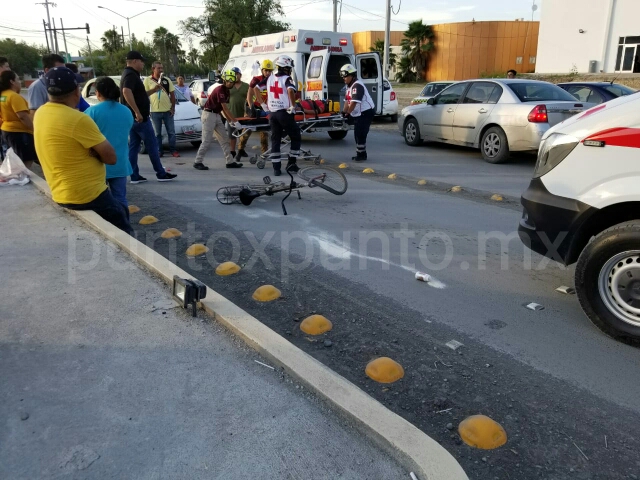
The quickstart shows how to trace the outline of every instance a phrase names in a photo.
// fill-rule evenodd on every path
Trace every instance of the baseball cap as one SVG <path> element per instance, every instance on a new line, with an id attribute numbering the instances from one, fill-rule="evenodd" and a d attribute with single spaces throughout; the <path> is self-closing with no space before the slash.
<path id="1" fill-rule="evenodd" d="M 78 88 L 78 85 L 84 81 L 84 78 L 80 75 L 65 67 L 54 67 L 45 74 L 45 85 L 46 83 L 48 93 L 55 96 L 58 95 L 63 95 L 71 92 Z"/>
<path id="2" fill-rule="evenodd" d="M 131 50 L 133 51 L 128 52 L 127 57 L 126 55 L 126 60 L 140 60 L 145 61 L 145 59 L 140 52 Z"/>

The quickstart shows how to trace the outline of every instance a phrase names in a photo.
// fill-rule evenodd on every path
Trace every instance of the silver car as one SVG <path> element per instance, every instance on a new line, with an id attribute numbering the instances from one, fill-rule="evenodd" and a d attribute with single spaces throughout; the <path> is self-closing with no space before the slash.
<path id="1" fill-rule="evenodd" d="M 490 163 L 502 163 L 508 160 L 511 151 L 537 151 L 543 134 L 552 126 L 594 105 L 578 101 L 566 91 L 550 83 L 523 79 L 479 79 L 455 83 L 423 104 L 404 107 L 398 120 L 398 128 L 408 145 L 416 146 L 425 141 L 441 142 L 479 148 L 484 159 Z"/>
<path id="2" fill-rule="evenodd" d="M 193 80 L 189 85 L 189 88 L 194 96 L 199 107 L 203 108 L 208 98 L 207 93 L 210 87 L 214 82 L 204 79 Z"/>

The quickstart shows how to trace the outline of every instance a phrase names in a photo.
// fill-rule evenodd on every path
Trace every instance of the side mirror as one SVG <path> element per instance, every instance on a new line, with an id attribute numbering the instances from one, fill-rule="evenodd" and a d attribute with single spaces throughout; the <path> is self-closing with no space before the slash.
<path id="1" fill-rule="evenodd" d="M 426 103 L 429 105 L 434 105 L 435 103 L 434 97 L 432 97 L 428 99 Z"/>

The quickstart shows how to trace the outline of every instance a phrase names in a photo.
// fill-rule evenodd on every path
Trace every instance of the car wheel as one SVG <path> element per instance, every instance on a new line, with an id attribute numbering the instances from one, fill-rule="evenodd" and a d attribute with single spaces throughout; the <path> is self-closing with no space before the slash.
<path id="1" fill-rule="evenodd" d="M 492 127 L 487 129 L 482 137 L 480 146 L 482 155 L 485 161 L 494 164 L 498 164 L 506 162 L 509 157 L 509 148 L 506 135 L 500 127 Z"/>
<path id="2" fill-rule="evenodd" d="M 339 140 L 343 139 L 347 136 L 348 132 L 347 130 L 331 130 L 333 131 L 328 131 L 328 133 L 329 137 L 333 140 Z"/>
<path id="3" fill-rule="evenodd" d="M 194 141 L 190 142 L 194 147 L 199 148 L 202 142 L 200 141 Z"/>
<path id="4" fill-rule="evenodd" d="M 410 118 L 405 122 L 403 131 L 403 135 L 406 143 L 411 146 L 416 146 L 422 143 L 420 136 L 419 126 L 417 120 L 414 118 Z"/>
<path id="5" fill-rule="evenodd" d="M 397 123 L 398 119 L 398 115 L 396 114 L 392 114 L 390 117 L 391 122 L 393 123 Z"/>
<path id="6" fill-rule="evenodd" d="M 598 234 L 585 248 L 580 256 L 576 267 L 575 278 L 576 291 L 581 307 L 594 325 L 611 337 L 629 343 L 640 343 L 640 222 L 626 222 L 612 227 Z"/>

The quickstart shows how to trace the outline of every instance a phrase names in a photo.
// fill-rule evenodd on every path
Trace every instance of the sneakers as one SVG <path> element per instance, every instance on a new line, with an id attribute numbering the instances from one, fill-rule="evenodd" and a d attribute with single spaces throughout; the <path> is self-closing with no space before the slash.
<path id="1" fill-rule="evenodd" d="M 210 168 L 202 163 L 194 163 L 194 168 L 198 170 L 207 170 Z"/>
<path id="2" fill-rule="evenodd" d="M 177 176 L 176 174 L 172 174 L 168 172 L 166 172 L 163 176 L 159 177 L 157 177 L 157 181 L 162 182 L 166 182 L 174 180 Z"/>
<path id="3" fill-rule="evenodd" d="M 294 158 L 289 158 L 286 169 L 288 171 L 294 172 L 294 173 L 299 171 L 300 169 L 296 162 L 296 159 Z"/>
<path id="4" fill-rule="evenodd" d="M 144 177 L 140 176 L 136 179 L 135 179 L 132 177 L 130 181 L 130 184 L 137 184 L 147 182 L 147 179 Z"/>
<path id="5" fill-rule="evenodd" d="M 227 164 L 226 163 L 226 168 L 241 168 L 243 165 L 240 163 L 236 162 L 232 162 Z"/>
<path id="6" fill-rule="evenodd" d="M 175 151 L 171 153 L 172 157 L 177 158 L 181 157 L 180 156 L 180 154 L 176 151 Z"/>

